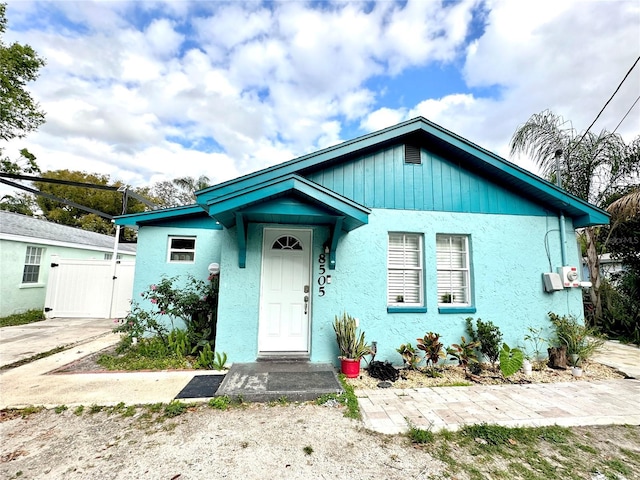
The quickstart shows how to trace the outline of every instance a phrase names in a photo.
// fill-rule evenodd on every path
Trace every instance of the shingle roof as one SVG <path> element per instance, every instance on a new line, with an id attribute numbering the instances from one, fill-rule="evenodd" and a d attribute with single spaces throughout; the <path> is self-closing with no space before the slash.
<path id="1" fill-rule="evenodd" d="M 28 216 L 11 212 L 0 210 L 0 234 L 8 234 L 80 245 L 111 249 L 114 247 L 114 237 L 98 233 L 58 224 Z M 123 252 L 130 252 L 132 253 L 136 251 L 136 245 L 132 244 L 120 244 L 118 249 Z"/>

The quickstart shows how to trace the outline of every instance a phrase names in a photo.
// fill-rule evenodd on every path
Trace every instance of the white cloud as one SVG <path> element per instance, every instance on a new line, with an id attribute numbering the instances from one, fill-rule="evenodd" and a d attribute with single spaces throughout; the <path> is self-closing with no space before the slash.
<path id="1" fill-rule="evenodd" d="M 593 119 L 636 56 L 640 8 L 635 1 L 593 2 L 582 0 L 554 2 L 497 0 L 485 3 L 488 23 L 482 36 L 468 45 L 472 14 L 482 6 L 478 0 L 454 2 L 338 2 L 316 5 L 300 2 L 256 3 L 178 2 L 143 4 L 136 2 L 9 4 L 9 29 L 15 21 L 20 31 L 7 31 L 7 39 L 28 42 L 49 61 L 40 78 L 31 88 L 47 113 L 47 124 L 19 144 L 31 148 L 44 169 L 67 168 L 101 172 L 137 185 L 177 176 L 205 174 L 217 182 L 343 141 L 346 126 L 360 125 L 361 131 L 378 130 L 419 114 L 489 149 L 505 155 L 511 133 L 532 114 L 549 107 L 583 129 Z M 445 64 L 459 66 L 469 88 L 435 95 L 425 90 L 409 104 L 402 98 L 392 98 L 386 85 L 401 81 L 406 69 Z M 638 94 L 639 67 L 595 127 L 613 128 Z M 639 115 L 632 114 L 620 129 L 628 137 L 640 131 Z M 67 16 L 64 25 L 53 19 Z"/>

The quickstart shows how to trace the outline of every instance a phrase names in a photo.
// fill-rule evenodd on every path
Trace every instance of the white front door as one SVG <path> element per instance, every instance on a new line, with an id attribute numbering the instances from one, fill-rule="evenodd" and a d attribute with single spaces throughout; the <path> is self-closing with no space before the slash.
<path id="1" fill-rule="evenodd" d="M 283 229 L 265 228 L 264 232 L 259 325 L 259 352 L 268 353 L 309 353 L 310 291 L 311 230 Z"/>

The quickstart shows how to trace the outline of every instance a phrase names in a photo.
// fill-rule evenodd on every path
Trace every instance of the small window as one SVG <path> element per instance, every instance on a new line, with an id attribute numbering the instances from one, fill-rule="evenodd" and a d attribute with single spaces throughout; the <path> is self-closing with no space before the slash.
<path id="1" fill-rule="evenodd" d="M 413 145 L 405 144 L 405 150 L 404 154 L 405 158 L 405 164 L 421 165 L 421 153 L 419 147 Z"/>
<path id="2" fill-rule="evenodd" d="M 423 305 L 423 268 L 422 235 L 406 233 L 390 233 L 388 247 L 388 305 L 401 307 L 406 306 L 414 307 Z"/>
<path id="3" fill-rule="evenodd" d="M 195 259 L 195 249 L 196 237 L 169 237 L 169 248 L 168 263 L 194 263 Z"/>
<path id="4" fill-rule="evenodd" d="M 468 236 L 462 235 L 450 235 L 438 234 L 436 238 L 437 276 L 437 282 L 438 304 L 442 306 L 467 306 L 471 304 L 470 279 L 469 246 Z"/>
<path id="5" fill-rule="evenodd" d="M 41 260 L 44 249 L 43 247 L 39 247 L 27 246 L 24 268 L 23 270 L 22 283 L 38 283 Z"/>
<path id="6" fill-rule="evenodd" d="M 104 260 L 112 260 L 113 256 L 113 254 L 111 253 L 104 253 Z M 116 260 L 120 260 L 122 259 L 122 255 L 121 254 L 117 254 Z"/>
<path id="7" fill-rule="evenodd" d="M 272 250 L 303 250 L 302 246 L 298 239 L 294 237 L 290 236 L 282 236 L 275 241 L 272 246 Z"/>

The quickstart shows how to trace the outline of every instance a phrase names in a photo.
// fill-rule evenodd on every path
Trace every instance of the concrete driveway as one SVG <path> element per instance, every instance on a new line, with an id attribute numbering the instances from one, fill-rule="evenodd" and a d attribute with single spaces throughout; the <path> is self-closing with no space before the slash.
<path id="1" fill-rule="evenodd" d="M 115 325 L 111 319 L 81 319 L 57 318 L 45 320 L 24 325 L 5 327 L 0 328 L 0 367 L 31 357 L 40 353 L 47 352 L 60 346 L 69 346 L 88 341 L 111 332 Z"/>

